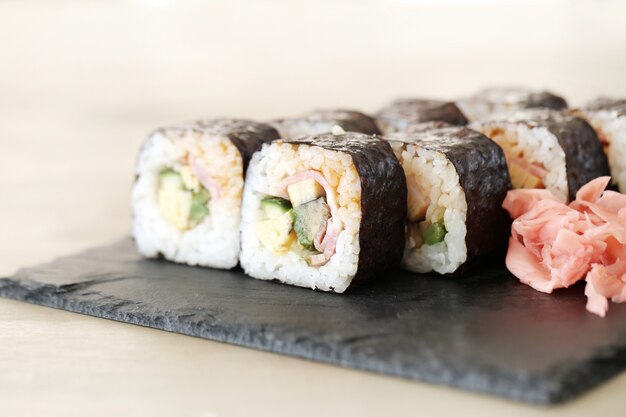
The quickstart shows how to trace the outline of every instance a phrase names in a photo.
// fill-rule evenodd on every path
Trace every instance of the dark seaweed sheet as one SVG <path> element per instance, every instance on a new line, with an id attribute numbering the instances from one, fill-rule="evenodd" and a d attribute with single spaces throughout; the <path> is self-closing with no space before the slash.
<path id="1" fill-rule="evenodd" d="M 575 199 L 576 193 L 583 185 L 596 178 L 603 176 L 611 176 L 607 158 L 604 152 L 603 147 L 595 131 L 589 123 L 582 118 L 559 112 L 547 110 L 532 110 L 519 113 L 506 119 L 511 122 L 524 123 L 531 127 L 544 127 L 556 137 L 565 154 L 568 188 L 568 196 L 570 200 Z"/>
<path id="2" fill-rule="evenodd" d="M 495 104 L 501 104 L 506 103 L 518 109 L 529 109 L 540 108 L 556 110 L 562 110 L 568 107 L 566 100 L 562 97 L 547 91 L 534 91 L 526 88 L 508 87 L 494 87 L 483 90 L 471 97 L 469 100 Z"/>
<path id="3" fill-rule="evenodd" d="M 481 258 L 506 249 L 511 222 L 507 213 L 502 207 L 502 203 L 511 185 L 504 152 L 496 143 L 480 133 L 465 127 L 451 127 L 403 135 L 392 136 L 392 139 L 406 143 L 412 143 L 424 148 L 444 154 L 454 166 L 459 176 L 460 184 L 464 191 L 467 205 L 466 228 L 467 261 L 464 267 Z"/>
<path id="4" fill-rule="evenodd" d="M 526 108 L 544 108 L 556 110 L 561 110 L 566 109 L 568 105 L 565 99 L 561 97 L 546 91 L 542 91 L 540 92 L 534 92 L 530 94 L 524 104 Z"/>
<path id="5" fill-rule="evenodd" d="M 352 110 L 318 110 L 299 117 L 277 119 L 269 122 L 279 133 L 281 137 L 287 138 L 313 135 L 325 133 L 330 133 L 333 126 L 337 125 L 347 132 L 356 132 L 368 134 L 381 134 L 373 118 L 361 112 Z M 288 133 L 294 130 L 298 133 L 294 135 Z"/>
<path id="6" fill-rule="evenodd" d="M 249 161 L 253 154 L 265 143 L 279 138 L 278 132 L 274 128 L 267 124 L 255 122 L 250 120 L 236 119 L 212 119 L 210 120 L 201 120 L 196 122 L 194 127 L 200 130 L 211 134 L 227 136 L 237 148 L 242 156 L 244 173 L 246 172 Z"/>
<path id="7" fill-rule="evenodd" d="M 566 159 L 569 199 L 575 199 L 576 193 L 583 185 L 600 176 L 611 176 L 607 158 L 604 152 L 603 147 L 595 131 L 588 122 L 581 118 L 575 117 L 564 117 L 563 119 L 551 120 L 549 124 L 549 130 L 555 134 L 566 155 Z"/>
<path id="8" fill-rule="evenodd" d="M 351 284 L 363 281 L 368 278 L 374 277 L 384 280 L 388 275 L 379 273 L 399 265 L 402 257 L 405 237 L 404 232 L 407 204 L 407 191 L 404 173 L 388 142 L 379 137 L 352 132 L 341 135 L 325 134 L 295 139 L 283 140 L 287 143 L 311 145 L 334 151 L 345 153 L 351 156 L 361 182 L 361 223 L 359 231 L 359 242 L 360 248 L 358 270 Z"/>
<path id="9" fill-rule="evenodd" d="M 398 132 L 409 132 L 414 126 L 425 122 L 438 121 L 444 122 L 454 125 L 466 125 L 468 120 L 454 102 L 424 99 L 403 99 L 395 101 L 386 107 L 380 110 L 376 117 L 378 125 L 383 134 L 388 134 Z"/>
<path id="10" fill-rule="evenodd" d="M 155 134 L 159 133 L 168 137 L 180 137 L 189 131 L 194 131 L 205 134 L 216 135 L 222 135 L 228 137 L 239 151 L 242 158 L 244 176 L 247 169 L 252 154 L 258 150 L 263 144 L 279 138 L 278 132 L 274 128 L 267 124 L 255 122 L 250 120 L 226 118 L 218 118 L 214 119 L 205 119 L 182 123 L 175 125 L 159 128 L 152 132 L 144 142 L 141 147 L 139 154 L 143 152 L 144 147 L 151 141 Z"/>
<path id="11" fill-rule="evenodd" d="M 604 97 L 600 97 L 587 103 L 587 104 L 582 107 L 582 111 L 589 111 L 593 112 L 606 110 L 607 111 L 612 111 L 616 112 L 617 116 L 620 117 L 626 116 L 626 99 L 617 99 Z"/>
<path id="12" fill-rule="evenodd" d="M 249 161 L 253 153 L 260 149 L 262 144 L 279 138 L 278 132 L 274 128 L 267 124 L 255 122 L 250 120 L 226 118 L 218 118 L 214 119 L 206 119 L 183 123 L 158 129 L 150 135 L 144 144 L 151 140 L 154 134 L 159 132 L 166 136 L 172 137 L 181 136 L 189 131 L 195 131 L 203 134 L 227 136 L 239 151 L 242 157 L 244 174 L 245 174 Z"/>
<path id="13" fill-rule="evenodd" d="M 443 121 L 438 120 L 436 121 L 432 121 L 414 124 L 410 124 L 407 128 L 403 133 L 406 134 L 418 133 L 438 129 L 450 127 L 454 127 L 454 125 Z"/>

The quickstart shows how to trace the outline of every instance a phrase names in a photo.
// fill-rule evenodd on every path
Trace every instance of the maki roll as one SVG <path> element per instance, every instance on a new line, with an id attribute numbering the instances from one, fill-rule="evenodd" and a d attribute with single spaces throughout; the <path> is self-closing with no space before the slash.
<path id="1" fill-rule="evenodd" d="M 200 121 L 158 129 L 147 138 L 140 152 L 136 169 L 136 181 L 132 190 L 133 234 L 139 252 L 149 258 L 162 256 L 169 260 L 181 263 L 222 268 L 231 268 L 237 265 L 240 245 L 239 231 L 241 202 L 245 170 L 252 153 L 264 143 L 278 138 L 278 133 L 268 125 L 245 120 L 218 119 Z"/>
<path id="2" fill-rule="evenodd" d="M 613 182 L 622 193 L 626 193 L 626 99 L 619 99 L 599 98 L 574 111 L 574 113 L 586 119 L 595 129 L 607 155 L 612 175 Z"/>
<path id="3" fill-rule="evenodd" d="M 452 102 L 424 99 L 401 99 L 393 102 L 389 105 L 380 110 L 376 117 L 377 125 L 384 135 L 398 132 L 405 133 L 425 122 L 438 121 L 447 123 L 451 125 L 465 125 L 468 121 L 464 115 L 456 105 Z"/>
<path id="4" fill-rule="evenodd" d="M 514 112 L 519 110 L 540 108 L 556 110 L 567 109 L 567 103 L 565 99 L 550 92 L 546 91 L 536 91 L 519 87 L 494 87 L 485 89 L 470 97 L 457 101 L 457 105 L 471 121 L 482 119 L 494 115 Z"/>
<path id="5" fill-rule="evenodd" d="M 350 286 L 398 264 L 401 260 L 404 242 L 404 220 L 406 213 L 406 184 L 402 169 L 388 142 L 378 137 L 354 132 L 339 135 L 327 134 L 278 141 L 265 145 L 253 157 L 247 174 L 243 200 L 241 265 L 247 274 L 255 278 L 269 280 L 275 279 L 285 283 L 320 290 L 342 293 Z"/>
<path id="6" fill-rule="evenodd" d="M 301 117 L 277 119 L 269 123 L 279 132 L 281 138 L 294 138 L 325 133 L 330 133 L 335 126 L 339 126 L 343 131 L 358 132 L 372 135 L 380 133 L 373 118 L 361 112 L 349 110 L 319 110 L 307 114 Z"/>
<path id="7" fill-rule="evenodd" d="M 501 206 L 507 192 L 511 187 L 504 153 L 500 147 L 482 134 L 465 127 L 450 127 L 409 134 L 396 134 L 389 137 L 391 145 L 405 172 L 408 191 L 408 206 L 406 224 L 406 241 L 402 265 L 409 270 L 422 273 L 433 271 L 443 274 L 455 272 L 476 260 L 506 248 L 510 224 L 507 214 Z"/>
<path id="8" fill-rule="evenodd" d="M 501 146 L 506 156 L 513 188 L 546 188 L 563 201 L 573 200 L 579 188 L 596 177 L 609 175 L 608 162 L 594 129 L 582 118 L 547 110 L 529 110 L 508 116 L 474 122 L 471 127 L 483 133 Z"/>

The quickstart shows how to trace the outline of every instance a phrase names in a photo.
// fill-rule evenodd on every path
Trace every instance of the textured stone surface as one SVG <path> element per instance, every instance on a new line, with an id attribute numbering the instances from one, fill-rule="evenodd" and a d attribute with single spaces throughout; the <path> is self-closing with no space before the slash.
<path id="1" fill-rule="evenodd" d="M 490 266 L 462 280 L 397 272 L 388 280 L 363 286 L 343 295 L 317 292 L 248 278 L 240 271 L 221 271 L 175 265 L 164 261 L 144 260 L 137 255 L 129 238 L 118 243 L 22 270 L 12 277 L 0 280 L 0 296 L 82 313 L 339 365 L 457 387 L 537 403 L 557 403 L 573 398 L 626 368 L 626 305 L 613 305 L 607 318 L 603 320 L 584 311 L 585 300 L 580 287 L 548 296 L 520 284 L 500 266 Z"/>

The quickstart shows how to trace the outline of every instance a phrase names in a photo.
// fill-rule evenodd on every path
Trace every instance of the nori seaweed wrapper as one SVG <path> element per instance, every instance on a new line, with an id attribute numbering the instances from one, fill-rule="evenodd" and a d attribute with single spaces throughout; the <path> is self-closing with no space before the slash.
<path id="1" fill-rule="evenodd" d="M 216 119 L 204 119 L 158 129 L 157 132 L 161 131 L 165 136 L 181 135 L 191 130 L 203 134 L 227 136 L 239 151 L 243 161 L 243 168 L 245 173 L 252 154 L 258 150 L 265 143 L 279 138 L 278 132 L 270 125 L 249 120 L 225 118 L 220 118 Z"/>
<path id="2" fill-rule="evenodd" d="M 340 152 L 350 155 L 360 179 L 361 193 L 361 222 L 359 230 L 359 242 L 360 250 L 357 272 L 352 281 L 351 286 L 384 271 L 398 266 L 402 258 L 405 239 L 405 222 L 407 206 L 407 188 L 404 172 L 389 143 L 380 137 L 352 132 L 340 135 L 325 134 L 295 139 L 282 140 L 286 143 L 312 145 L 328 150 Z M 385 278 L 389 276 L 379 274 L 379 278 Z"/>
<path id="3" fill-rule="evenodd" d="M 402 134 L 408 134 L 424 132 L 437 129 L 452 127 L 455 126 L 451 124 L 443 121 L 430 121 L 428 122 L 419 123 L 410 125 Z"/>
<path id="4" fill-rule="evenodd" d="M 448 127 L 407 135 L 399 134 L 392 136 L 389 140 L 418 145 L 423 148 L 443 154 L 454 166 L 459 177 L 459 182 L 464 192 L 467 205 L 466 225 L 467 231 L 466 239 L 467 253 L 467 261 L 460 267 L 459 273 L 475 262 L 488 256 L 505 252 L 510 232 L 511 221 L 507 212 L 501 207 L 507 192 L 512 188 L 504 152 L 497 144 L 481 133 L 465 127 Z"/>
<path id="5" fill-rule="evenodd" d="M 595 112 L 598 111 L 611 111 L 616 113 L 617 117 L 621 117 L 626 116 L 626 99 L 615 99 L 611 98 L 601 97 L 589 102 L 580 108 L 583 111 Z"/>
<path id="6" fill-rule="evenodd" d="M 520 122 L 532 128 L 537 127 L 544 127 L 556 137 L 565 154 L 568 189 L 568 200 L 574 200 L 577 192 L 583 185 L 596 178 L 603 176 L 610 176 L 609 164 L 601 142 L 592 126 L 582 118 L 559 112 L 547 110 L 528 110 L 516 114 L 503 121 Z"/>
<path id="7" fill-rule="evenodd" d="M 505 104 L 513 106 L 516 109 L 527 109 L 540 108 L 556 110 L 562 110 L 568 107 L 566 100 L 562 97 L 547 91 L 534 91 L 529 89 L 516 87 L 492 87 L 484 90 L 469 98 L 471 100 L 495 104 Z"/>
<path id="8" fill-rule="evenodd" d="M 330 133 L 333 127 L 337 125 L 347 132 L 358 132 L 372 135 L 381 133 L 372 117 L 360 112 L 351 110 L 318 110 L 299 117 L 277 119 L 269 122 L 279 133 L 282 138 L 294 138 L 314 135 L 326 133 Z"/>
<path id="9" fill-rule="evenodd" d="M 427 122 L 438 121 L 447 123 L 453 125 L 465 125 L 469 122 L 455 103 L 445 101 L 421 99 L 402 99 L 395 101 L 386 107 L 380 110 L 376 117 L 376 120 L 380 130 L 385 134 L 396 133 L 405 133 L 415 129 L 415 126 Z"/>

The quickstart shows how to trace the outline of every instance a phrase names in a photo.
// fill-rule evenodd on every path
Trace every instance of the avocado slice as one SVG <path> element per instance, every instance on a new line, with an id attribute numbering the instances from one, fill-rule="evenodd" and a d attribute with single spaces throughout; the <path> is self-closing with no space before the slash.
<path id="1" fill-rule="evenodd" d="M 305 203 L 294 208 L 295 221 L 294 224 L 294 229 L 299 242 L 303 247 L 309 250 L 315 250 L 314 243 L 315 237 L 325 230 L 327 221 L 330 217 L 330 209 L 323 196 L 318 199 Z"/>
<path id="2" fill-rule="evenodd" d="M 165 218 L 181 230 L 185 230 L 195 226 L 201 222 L 209 213 L 207 204 L 210 199 L 210 194 L 206 189 L 201 187 L 196 193 L 188 190 L 181 174 L 173 169 L 169 168 L 159 172 L 159 178 L 158 203 Z"/>
<path id="3" fill-rule="evenodd" d="M 159 173 L 159 188 L 176 189 L 182 189 L 184 188 L 182 179 L 179 173 L 170 168 L 163 170 Z"/>
<path id="4" fill-rule="evenodd" d="M 210 198 L 209 192 L 205 189 L 201 188 L 198 192 L 193 194 L 191 200 L 191 204 L 189 212 L 189 222 L 193 227 L 199 223 L 209 214 L 209 210 L 207 204 Z"/>
<path id="5" fill-rule="evenodd" d="M 419 228 L 422 237 L 425 245 L 433 245 L 443 241 L 447 232 L 447 231 L 443 222 L 436 222 L 434 223 L 426 221 L 419 224 Z"/>
<path id="6" fill-rule="evenodd" d="M 292 208 L 291 201 L 278 197 L 266 197 L 261 202 L 261 207 L 264 213 L 268 219 L 273 219 L 277 218 L 281 216 Z"/>
<path id="7" fill-rule="evenodd" d="M 311 178 L 289 185 L 287 188 L 288 195 L 293 207 L 298 207 L 298 206 L 317 199 L 325 195 L 325 189 L 315 180 Z"/>
<path id="8" fill-rule="evenodd" d="M 165 219 L 179 229 L 183 230 L 188 227 L 188 215 L 191 204 L 192 194 L 185 190 L 180 174 L 171 168 L 167 168 L 159 172 L 158 181 L 158 188 L 157 199 L 161 212 Z"/>
<path id="9" fill-rule="evenodd" d="M 193 199 L 194 199 L 204 204 L 207 204 L 210 199 L 210 193 L 204 188 L 199 188 L 201 189 L 197 192 L 193 194 Z"/>
<path id="10" fill-rule="evenodd" d="M 291 243 L 295 240 L 294 235 L 292 232 L 294 219 L 293 209 L 288 211 L 276 218 L 258 222 L 256 225 L 257 236 L 263 245 L 270 248 L 276 253 L 283 253 L 287 251 Z"/>

